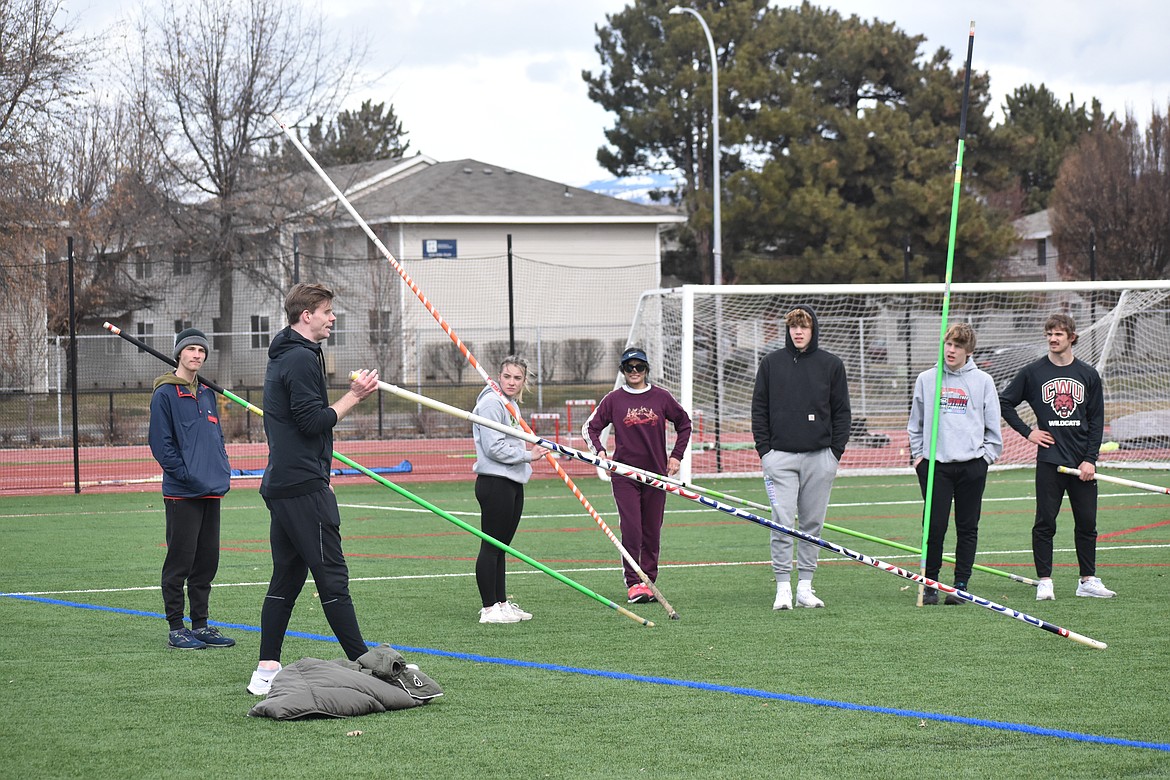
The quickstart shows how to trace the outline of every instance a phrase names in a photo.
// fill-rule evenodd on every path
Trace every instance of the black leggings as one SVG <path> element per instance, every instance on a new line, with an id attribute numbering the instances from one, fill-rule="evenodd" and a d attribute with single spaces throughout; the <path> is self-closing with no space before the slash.
<path id="1" fill-rule="evenodd" d="M 481 508 L 481 531 L 505 544 L 510 544 L 516 532 L 522 514 L 524 499 L 524 486 L 507 478 L 480 474 L 476 479 L 475 494 Z M 483 606 L 489 607 L 496 603 L 507 600 L 505 580 L 506 565 L 505 552 L 485 541 L 481 541 L 475 569 L 477 583 Z"/>

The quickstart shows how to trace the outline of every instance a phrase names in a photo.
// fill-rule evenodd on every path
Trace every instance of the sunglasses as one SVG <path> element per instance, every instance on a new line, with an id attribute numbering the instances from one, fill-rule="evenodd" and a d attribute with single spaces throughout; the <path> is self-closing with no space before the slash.
<path id="1" fill-rule="evenodd" d="M 630 364 L 628 363 L 621 366 L 622 373 L 644 373 L 648 371 L 648 365 L 643 363 L 635 364 Z"/>

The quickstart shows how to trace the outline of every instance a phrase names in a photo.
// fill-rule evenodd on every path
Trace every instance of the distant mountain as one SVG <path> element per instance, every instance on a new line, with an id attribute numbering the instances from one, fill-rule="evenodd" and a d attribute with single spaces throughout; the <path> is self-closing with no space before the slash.
<path id="1" fill-rule="evenodd" d="M 650 198 L 650 192 L 654 190 L 670 190 L 677 186 L 674 177 L 662 174 L 596 180 L 584 185 L 582 189 L 632 202 L 652 205 L 656 205 Z M 658 205 L 664 205 L 660 201 Z"/>

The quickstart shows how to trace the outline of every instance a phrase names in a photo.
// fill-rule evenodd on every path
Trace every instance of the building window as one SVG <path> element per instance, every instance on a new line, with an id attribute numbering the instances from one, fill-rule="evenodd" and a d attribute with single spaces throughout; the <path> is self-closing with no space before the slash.
<path id="1" fill-rule="evenodd" d="M 384 260 L 383 256 L 374 241 L 367 236 L 366 242 L 367 250 L 367 260 L 374 262 L 378 262 Z M 371 227 L 371 231 L 380 238 L 378 235 L 379 230 L 375 227 Z"/>
<path id="2" fill-rule="evenodd" d="M 1047 265 L 1047 248 L 1046 239 L 1041 238 L 1036 240 L 1036 249 L 1037 265 L 1042 267 Z"/>
<path id="3" fill-rule="evenodd" d="M 268 316 L 256 315 L 251 315 L 251 347 L 254 349 L 267 349 L 270 343 L 270 321 Z"/>
<path id="4" fill-rule="evenodd" d="M 134 252 L 134 270 L 136 279 L 145 279 L 152 276 L 152 264 L 150 261 L 149 254 L 144 250 L 138 250 Z"/>
<path id="5" fill-rule="evenodd" d="M 391 312 L 386 310 L 379 310 L 371 309 L 369 312 L 369 343 L 373 345 L 378 345 L 389 344 L 391 340 L 391 334 L 390 330 L 391 320 Z"/>
<path id="6" fill-rule="evenodd" d="M 223 318 L 217 317 L 212 318 L 212 349 L 217 352 L 228 350 L 230 345 L 230 324 L 226 328 L 223 324 Z M 227 321 L 230 323 L 230 317 Z"/>
<path id="7" fill-rule="evenodd" d="M 335 235 L 333 231 L 326 231 L 322 237 L 322 261 L 325 266 L 334 266 L 336 262 Z"/>
<path id="8" fill-rule="evenodd" d="M 140 341 L 150 347 L 154 347 L 153 337 L 154 335 L 154 323 L 140 322 L 137 325 L 137 335 Z M 142 348 L 138 348 L 139 353 L 147 351 Z"/>
<path id="9" fill-rule="evenodd" d="M 174 327 L 174 332 L 176 335 L 186 329 L 194 327 L 191 320 L 177 319 L 173 321 Z"/>
<path id="10" fill-rule="evenodd" d="M 345 346 L 346 342 L 346 313 L 334 312 L 336 320 L 332 329 L 331 334 L 326 343 L 331 347 Z"/>
<path id="11" fill-rule="evenodd" d="M 174 276 L 189 276 L 192 272 L 192 264 L 189 254 L 184 250 L 176 248 L 173 252 L 173 259 L 172 272 Z"/>

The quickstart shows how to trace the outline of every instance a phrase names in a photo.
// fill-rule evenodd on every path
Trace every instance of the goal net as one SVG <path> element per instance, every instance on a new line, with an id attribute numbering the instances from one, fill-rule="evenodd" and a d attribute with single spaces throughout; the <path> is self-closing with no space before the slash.
<path id="1" fill-rule="evenodd" d="M 798 303 L 812 304 L 818 315 L 819 345 L 844 360 L 849 382 L 854 427 L 841 467 L 848 473 L 877 473 L 909 468 L 907 419 L 915 378 L 938 360 L 944 284 L 911 285 L 689 286 L 643 292 L 627 343 L 648 349 L 653 381 L 670 390 L 692 414 L 695 422 L 687 477 L 760 474 L 751 431 L 750 406 L 756 368 L 764 355 L 785 343 L 785 314 Z M 1170 281 L 1149 282 L 951 284 L 948 323 L 969 322 L 977 333 L 976 363 L 1002 388 L 1021 366 L 1047 353 L 1042 322 L 1053 312 L 1068 312 L 1078 325 L 1076 356 L 1096 367 L 1103 377 L 1106 413 L 1104 464 L 1170 468 Z M 1002 466 L 1031 464 L 1036 448 L 1005 425 Z M 1026 421 L 1034 422 L 1027 406 L 1019 407 Z"/>

